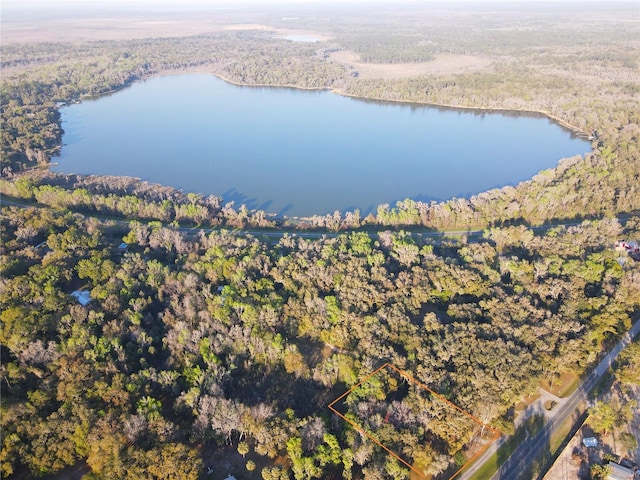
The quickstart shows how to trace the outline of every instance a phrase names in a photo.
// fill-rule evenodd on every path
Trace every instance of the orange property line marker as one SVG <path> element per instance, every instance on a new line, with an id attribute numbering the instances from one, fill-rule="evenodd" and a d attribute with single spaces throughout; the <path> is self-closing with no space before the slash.
<path id="1" fill-rule="evenodd" d="M 412 383 L 428 392 L 432 395 L 470 419 L 478 425 L 492 432 L 493 436 L 489 442 L 474 455 L 458 470 L 454 474 L 449 480 L 453 480 L 456 477 L 477 458 L 485 452 L 490 446 L 501 434 L 501 432 L 484 423 L 476 417 L 465 411 L 428 387 L 415 379 L 414 377 L 389 363 L 385 363 L 358 383 L 330 403 L 327 407 L 345 421 L 352 426 L 359 432 L 367 437 L 387 452 L 393 457 L 408 467 L 422 478 L 427 478 L 424 473 L 418 470 L 404 459 L 384 445 L 380 441 L 357 424 L 351 420 L 347 418 L 334 407 L 335 404 L 345 398 L 356 389 L 367 382 L 374 376 L 384 369 L 390 369 L 396 372 L 409 383 Z"/>

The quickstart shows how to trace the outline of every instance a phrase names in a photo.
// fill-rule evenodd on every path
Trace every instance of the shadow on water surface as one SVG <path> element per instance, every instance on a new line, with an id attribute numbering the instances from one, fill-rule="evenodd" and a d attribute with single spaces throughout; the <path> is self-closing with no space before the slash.
<path id="1" fill-rule="evenodd" d="M 424 194 L 417 194 L 419 195 L 414 195 L 410 197 L 413 200 L 419 202 L 425 203 L 429 203 L 434 201 L 437 202 L 441 202 L 445 200 L 441 197 L 437 197 L 432 195 Z M 403 199 L 399 200 L 396 200 L 396 204 L 399 201 L 405 200 Z"/>
<path id="2" fill-rule="evenodd" d="M 271 199 L 261 202 L 255 197 L 250 197 L 240 192 L 234 186 L 221 195 L 225 203 L 233 202 L 236 209 L 243 205 L 244 205 L 250 210 L 261 210 L 269 213 L 275 200 Z M 295 206 L 293 203 L 288 203 L 279 209 L 276 216 L 282 217 Z"/>
<path id="3" fill-rule="evenodd" d="M 233 202 L 236 208 L 244 204 L 249 210 L 265 210 L 269 208 L 273 202 L 273 198 L 260 203 L 256 197 L 251 197 L 239 191 L 234 187 L 232 187 L 221 195 L 225 203 Z"/>
<path id="4" fill-rule="evenodd" d="M 377 205 L 373 206 L 375 205 L 370 204 L 370 205 L 364 208 L 360 207 L 356 205 L 349 205 L 345 207 L 340 211 L 344 214 L 347 212 L 354 212 L 358 210 L 361 218 L 375 212 L 377 208 Z"/>
<path id="5" fill-rule="evenodd" d="M 294 205 L 293 203 L 289 203 L 283 207 L 277 214 L 280 217 L 282 217 L 295 206 Z"/>
<path id="6" fill-rule="evenodd" d="M 258 210 L 268 211 L 271 206 L 273 202 L 273 200 L 268 200 L 259 205 L 257 207 Z"/>

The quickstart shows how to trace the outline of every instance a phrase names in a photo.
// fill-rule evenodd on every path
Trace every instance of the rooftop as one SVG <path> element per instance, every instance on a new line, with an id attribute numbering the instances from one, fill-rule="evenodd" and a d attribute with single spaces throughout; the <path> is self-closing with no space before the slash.
<path id="1" fill-rule="evenodd" d="M 84 306 L 88 305 L 91 301 L 93 299 L 91 299 L 89 290 L 76 290 L 71 293 L 72 297 L 73 295 L 81 305 Z"/>

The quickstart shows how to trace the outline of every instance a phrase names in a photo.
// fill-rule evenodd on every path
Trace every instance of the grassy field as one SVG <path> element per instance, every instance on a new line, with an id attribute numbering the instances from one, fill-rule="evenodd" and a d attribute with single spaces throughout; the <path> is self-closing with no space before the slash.
<path id="1" fill-rule="evenodd" d="M 562 372 L 558 379 L 557 379 L 551 383 L 545 381 L 541 386 L 545 390 L 561 398 L 571 395 L 576 389 L 580 383 L 580 377 L 570 372 Z"/>

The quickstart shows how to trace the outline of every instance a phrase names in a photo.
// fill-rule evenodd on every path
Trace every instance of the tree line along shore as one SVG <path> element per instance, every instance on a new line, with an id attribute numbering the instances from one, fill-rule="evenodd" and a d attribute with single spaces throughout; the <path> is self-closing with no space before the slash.
<path id="1" fill-rule="evenodd" d="M 503 46 L 488 34 L 472 54 L 513 56 L 486 71 L 385 80 L 360 79 L 324 53 L 332 48 L 369 49 L 363 60 L 394 62 L 376 40 L 338 24 L 331 40 L 314 44 L 293 43 L 261 32 L 228 32 L 196 37 L 58 44 L 3 45 L 2 68 L 11 73 L 2 80 L 2 194 L 39 207 L 2 206 L 0 268 L 2 476 L 27 471 L 41 478 L 84 461 L 91 478 L 160 478 L 168 470 L 178 478 L 205 478 L 208 467 L 222 478 L 302 479 L 313 478 L 408 478 L 409 470 L 328 411 L 327 405 L 381 365 L 390 362 L 468 413 L 504 432 L 514 432 L 513 406 L 544 382 L 553 383 L 567 370 L 579 376 L 632 324 L 640 306 L 640 264 L 612 248 L 618 238 L 636 238 L 640 232 L 638 77 L 628 53 L 638 46 L 624 34 L 609 36 L 585 51 L 584 44 L 596 34 L 545 37 L 531 52 Z M 199 67 L 238 83 L 329 88 L 364 97 L 491 109 L 542 110 L 584 131 L 598 133 L 591 154 L 566 160 L 518 185 L 441 203 L 403 202 L 383 206 L 363 219 L 354 211 L 301 219 L 291 227 L 344 233 L 312 240 L 286 234 L 274 242 L 222 230 L 194 235 L 180 232 L 179 225 L 276 228 L 288 225 L 266 213 L 226 204 L 217 196 L 205 197 L 127 178 L 60 175 L 35 167 L 48 165 L 61 144 L 60 105 L 118 89 L 148 75 Z M 456 419 L 436 399 L 414 392 L 403 380 L 383 373 L 339 406 L 342 412 L 425 474 L 444 479 L 472 457 L 478 445 L 478 425 Z M 485 228 L 478 240 L 414 237 L 402 230 L 418 227 L 432 230 Z M 438 50 L 411 54 L 405 40 L 397 40 L 398 61 L 423 61 Z M 537 233 L 533 225 L 569 222 Z M 390 35 L 391 23 L 381 28 L 380 36 Z M 222 468 L 221 453 L 234 461 Z M 475 49 L 452 40 L 452 48 Z M 622 367 L 622 383 L 632 377 Z M 447 29 L 435 29 L 442 40 Z"/>

